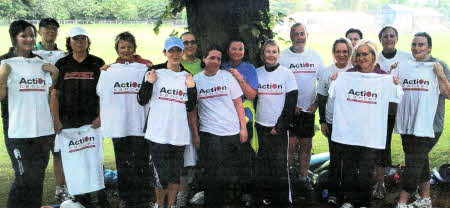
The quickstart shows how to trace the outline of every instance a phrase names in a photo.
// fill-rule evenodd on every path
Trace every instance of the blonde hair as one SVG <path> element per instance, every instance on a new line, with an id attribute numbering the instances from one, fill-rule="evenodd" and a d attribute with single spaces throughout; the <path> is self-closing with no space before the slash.
<path id="1" fill-rule="evenodd" d="M 269 39 L 265 41 L 260 50 L 260 58 L 261 58 L 263 62 L 265 62 L 264 57 L 264 52 L 267 47 L 267 46 L 271 45 L 272 46 L 276 46 L 278 50 L 278 53 L 280 53 L 280 49 L 277 43 L 272 39 Z"/>
<path id="2" fill-rule="evenodd" d="M 353 52 L 351 58 L 351 62 L 353 66 L 357 66 L 356 61 L 357 49 L 362 46 L 365 45 L 369 48 L 370 54 L 371 52 L 374 57 L 374 65 L 377 63 L 378 59 L 378 52 L 377 47 L 375 42 L 368 39 L 360 39 L 353 49 Z"/>

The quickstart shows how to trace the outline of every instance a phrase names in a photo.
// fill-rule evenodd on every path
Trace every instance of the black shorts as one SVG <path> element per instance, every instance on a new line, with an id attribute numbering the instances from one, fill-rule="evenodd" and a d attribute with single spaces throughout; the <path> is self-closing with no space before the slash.
<path id="1" fill-rule="evenodd" d="M 172 184 L 179 184 L 180 182 L 181 171 L 184 165 L 184 154 L 185 146 L 179 146 L 168 144 L 161 144 L 150 141 L 150 152 L 154 166 L 156 181 L 157 186 L 161 188 L 166 189 L 169 183 Z"/>
<path id="2" fill-rule="evenodd" d="M 293 121 L 293 125 L 290 129 L 290 134 L 291 136 L 295 136 L 301 138 L 312 138 L 314 135 L 314 130 L 315 114 L 308 113 L 304 112 L 301 111 L 299 115 L 294 115 Z"/>

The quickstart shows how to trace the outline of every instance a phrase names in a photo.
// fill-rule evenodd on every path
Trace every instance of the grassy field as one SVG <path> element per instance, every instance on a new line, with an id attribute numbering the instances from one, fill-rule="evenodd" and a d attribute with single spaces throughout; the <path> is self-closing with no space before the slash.
<path id="1" fill-rule="evenodd" d="M 85 25 L 92 42 L 91 49 L 91 53 L 104 59 L 106 63 L 111 63 L 116 59 L 117 55 L 114 49 L 114 36 L 123 31 L 129 31 L 136 36 L 138 48 L 136 52 L 143 57 L 151 60 L 155 63 L 159 63 L 165 60 L 162 52 L 164 40 L 171 32 L 173 28 L 167 27 L 163 27 L 158 37 L 154 34 L 150 25 Z M 450 102 L 447 100 L 446 111 L 446 120 L 444 126 L 446 127 L 437 145 L 430 154 L 431 167 L 435 167 L 446 162 L 450 162 Z M 0 207 L 5 207 L 9 188 L 13 178 L 13 172 L 3 139 L 0 139 Z M 331 46 L 334 40 L 342 36 L 344 30 L 337 34 L 311 34 L 308 42 L 308 46 L 318 51 L 327 65 L 332 62 L 331 53 Z M 450 64 L 450 53 L 447 52 L 450 47 L 450 33 L 437 33 L 431 35 L 433 38 L 433 49 L 432 54 Z M 44 204 L 50 204 L 54 202 L 54 186 L 53 165 L 50 161 L 47 171 L 43 198 Z M 104 163 L 107 168 L 115 169 L 114 156 L 111 139 L 105 139 L 104 144 Z M 403 152 L 399 135 L 394 135 L 392 147 L 393 160 L 394 164 L 403 163 Z M 328 152 L 328 146 L 326 138 L 318 131 L 313 142 L 313 153 Z M 0 54 L 6 53 L 11 44 L 8 32 L 8 26 L 0 26 L 0 41 L 4 43 L 0 45 Z M 399 39 L 398 48 L 405 51 L 410 51 L 409 46 L 412 38 L 412 34 L 402 34 Z M 65 39 L 69 30 L 72 25 L 63 25 L 60 30 L 58 42 L 58 47 L 65 50 Z M 377 41 L 377 34 L 366 34 L 365 36 Z M 283 34 L 283 39 L 289 40 L 287 34 Z M 182 32 L 184 28 L 174 28 L 178 31 Z M 282 49 L 289 46 L 285 44 L 281 44 Z"/>

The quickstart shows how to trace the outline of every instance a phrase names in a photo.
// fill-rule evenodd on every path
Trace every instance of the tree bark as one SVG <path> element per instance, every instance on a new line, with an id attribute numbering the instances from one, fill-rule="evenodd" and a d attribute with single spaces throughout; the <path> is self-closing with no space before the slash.
<path id="1" fill-rule="evenodd" d="M 215 44 L 221 46 L 225 51 L 230 38 L 239 38 L 244 41 L 246 53 L 245 59 L 253 64 L 257 67 L 262 65 L 262 61 L 259 57 L 259 49 L 265 40 L 273 38 L 273 34 L 269 27 L 270 20 L 269 13 L 269 0 L 186 0 L 186 6 L 187 18 L 189 31 L 191 31 L 199 41 L 199 48 L 202 53 L 211 45 Z"/>

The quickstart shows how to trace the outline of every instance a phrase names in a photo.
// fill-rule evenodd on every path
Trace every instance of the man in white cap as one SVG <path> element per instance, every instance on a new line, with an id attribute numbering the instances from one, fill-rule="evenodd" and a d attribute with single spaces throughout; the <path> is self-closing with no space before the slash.
<path id="1" fill-rule="evenodd" d="M 100 74 L 100 69 L 105 63 L 102 59 L 88 53 L 91 42 L 85 29 L 79 26 L 74 26 L 69 32 L 69 36 L 67 37 L 66 44 L 68 55 L 58 60 L 55 65 L 60 71 L 57 83 L 51 93 L 51 100 L 50 102 L 55 131 L 59 134 L 66 129 L 75 130 L 87 125 L 91 125 L 94 130 L 100 127 L 99 107 L 99 98 L 96 92 L 96 87 Z M 89 171 L 84 168 L 80 168 L 78 163 L 65 160 L 63 155 L 63 167 L 66 174 L 71 171 Z M 68 189 L 71 194 L 71 187 L 78 186 L 81 184 L 72 183 L 70 178 L 66 176 L 66 181 Z M 99 196 L 99 203 L 107 203 L 105 194 L 101 191 L 96 195 Z M 79 200 L 82 204 L 90 202 L 89 197 L 79 197 L 82 195 L 78 195 L 74 197 Z M 98 158 L 89 158 L 89 160 L 99 160 L 103 156 L 99 154 Z M 92 184 L 82 184 L 89 187 Z M 97 172 L 103 170 L 93 170 Z"/>

